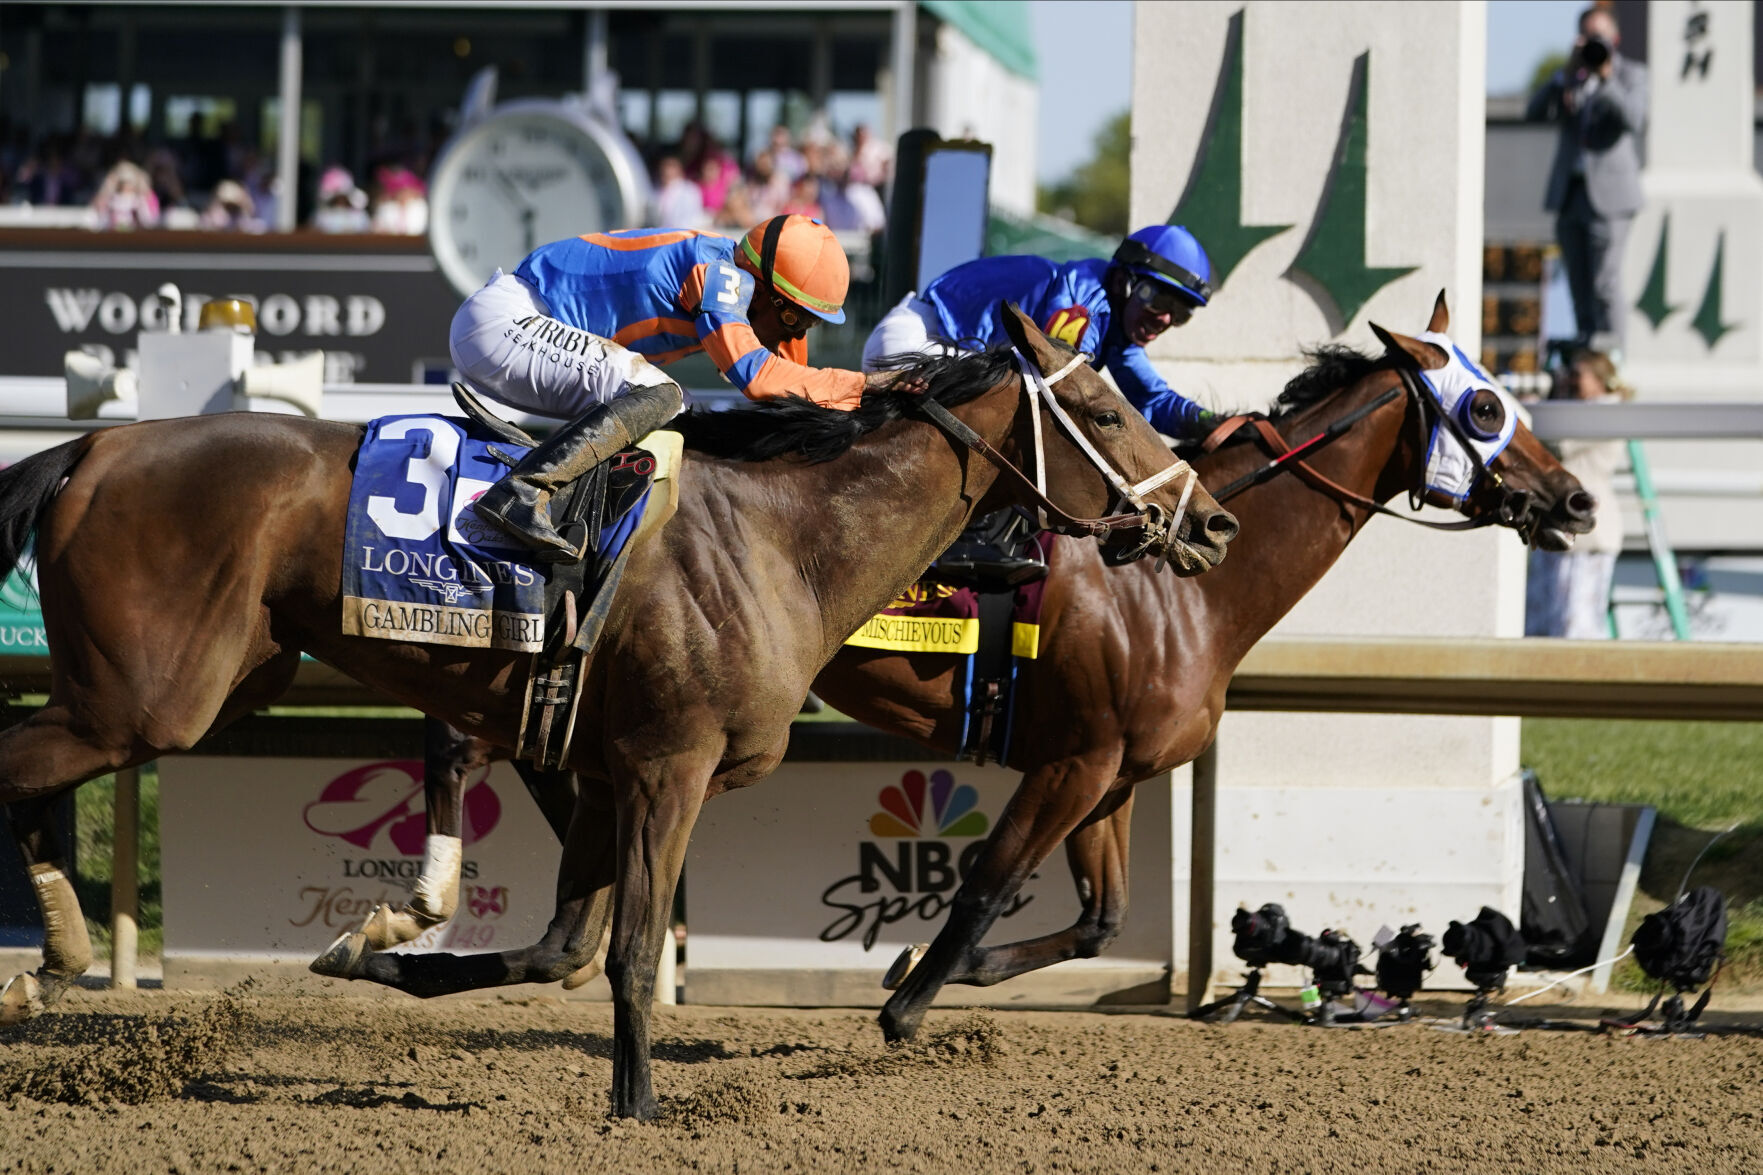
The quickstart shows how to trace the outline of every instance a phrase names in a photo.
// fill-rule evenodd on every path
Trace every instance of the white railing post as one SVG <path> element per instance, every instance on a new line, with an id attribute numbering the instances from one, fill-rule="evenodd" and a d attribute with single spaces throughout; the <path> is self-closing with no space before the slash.
<path id="1" fill-rule="evenodd" d="M 132 989 L 137 985 L 138 913 L 139 786 L 139 768 L 129 767 L 115 773 L 111 946 L 111 988 Z"/>

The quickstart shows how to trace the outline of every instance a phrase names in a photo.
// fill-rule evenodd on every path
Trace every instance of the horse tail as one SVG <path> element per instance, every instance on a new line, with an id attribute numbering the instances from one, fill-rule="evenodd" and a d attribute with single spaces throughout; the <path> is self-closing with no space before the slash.
<path id="1" fill-rule="evenodd" d="M 0 579 L 15 565 L 28 548 L 41 516 L 69 473 L 85 455 L 89 438 L 82 437 L 33 455 L 0 471 Z"/>

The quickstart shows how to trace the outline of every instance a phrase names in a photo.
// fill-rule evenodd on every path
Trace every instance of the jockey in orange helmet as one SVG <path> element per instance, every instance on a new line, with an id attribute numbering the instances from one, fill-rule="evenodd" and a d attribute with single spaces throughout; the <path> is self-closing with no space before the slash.
<path id="1" fill-rule="evenodd" d="M 510 275 L 499 273 L 462 305 L 453 322 L 449 346 L 455 365 L 471 383 L 499 402 L 538 414 L 572 418 L 476 502 L 477 513 L 551 560 L 579 557 L 548 521 L 551 493 L 679 413 L 684 394 L 656 367 L 702 349 L 736 388 L 755 399 L 796 394 L 838 410 L 856 408 L 867 386 L 879 386 L 893 377 L 806 366 L 806 332 L 819 321 L 841 323 L 850 270 L 843 249 L 826 225 L 803 215 L 774 216 L 739 240 L 698 230 L 640 229 L 590 234 L 541 246 Z"/>

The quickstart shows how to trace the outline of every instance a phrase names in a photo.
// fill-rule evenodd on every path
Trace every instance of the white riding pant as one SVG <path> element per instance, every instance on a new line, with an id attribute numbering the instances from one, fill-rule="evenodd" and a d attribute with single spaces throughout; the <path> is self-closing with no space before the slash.
<path id="1" fill-rule="evenodd" d="M 862 357 L 863 369 L 867 372 L 879 371 L 882 360 L 890 356 L 921 355 L 940 357 L 960 355 L 969 351 L 941 337 L 942 328 L 935 308 L 912 292 L 882 318 L 866 341 Z"/>
<path id="2" fill-rule="evenodd" d="M 449 343 L 452 360 L 462 376 L 492 399 L 520 410 L 550 417 L 571 418 L 622 395 L 631 387 L 671 383 L 670 379 L 643 356 L 609 340 L 558 321 L 533 286 L 521 278 L 498 271 L 486 285 L 466 299 L 452 321 Z"/>

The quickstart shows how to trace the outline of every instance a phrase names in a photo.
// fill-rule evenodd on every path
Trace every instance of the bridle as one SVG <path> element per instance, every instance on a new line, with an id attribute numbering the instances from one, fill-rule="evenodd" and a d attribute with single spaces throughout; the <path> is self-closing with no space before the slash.
<path id="1" fill-rule="evenodd" d="M 1261 446 L 1275 455 L 1273 460 L 1228 484 L 1213 495 L 1219 503 L 1288 470 L 1307 485 L 1340 503 L 1433 529 L 1452 531 L 1475 529 L 1497 524 L 1515 529 L 1527 543 L 1545 516 L 1531 491 L 1512 488 L 1482 457 L 1452 413 L 1445 409 L 1433 387 L 1413 369 L 1399 364 L 1396 368 L 1400 384 L 1328 424 L 1323 431 L 1294 446 L 1288 444 L 1264 414 L 1235 415 L 1222 423 L 1202 442 L 1202 450 L 1212 452 L 1242 427 L 1252 427 Z M 1424 468 L 1429 418 L 1444 429 L 1474 464 L 1471 489 L 1485 482 L 1500 494 L 1494 511 L 1452 522 L 1439 522 L 1391 509 L 1328 478 L 1303 459 L 1345 435 L 1358 423 L 1406 393 L 1416 408 L 1417 451 L 1422 457 L 1423 468 L 1418 484 L 1408 487 L 1409 511 L 1417 511 L 1430 500 Z"/>
<path id="2" fill-rule="evenodd" d="M 1142 542 L 1118 557 L 1130 560 L 1160 547 L 1165 553 L 1177 536 L 1199 477 L 1188 463 L 1176 457 L 1167 467 L 1136 482 L 1129 482 L 1081 431 L 1053 394 L 1053 386 L 1090 359 L 1081 352 L 1048 377 L 1019 349 L 1013 349 L 1029 410 L 1034 440 L 1034 476 L 1032 480 L 978 433 L 929 397 L 915 397 L 913 406 L 955 440 L 979 454 L 1035 502 L 1040 525 L 1058 533 L 1106 540 L 1116 530 L 1141 529 Z M 1079 518 L 1058 507 L 1046 494 L 1045 442 L 1040 407 L 1044 404 L 1058 426 L 1113 488 L 1116 504 L 1125 503 L 1133 508 L 1095 518 Z M 1184 474 L 1187 478 L 1174 514 L 1166 517 L 1163 509 L 1143 497 Z"/>

